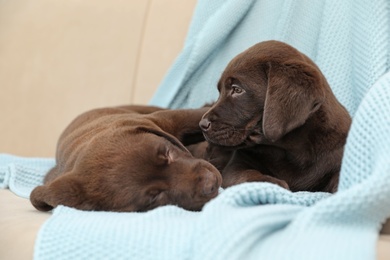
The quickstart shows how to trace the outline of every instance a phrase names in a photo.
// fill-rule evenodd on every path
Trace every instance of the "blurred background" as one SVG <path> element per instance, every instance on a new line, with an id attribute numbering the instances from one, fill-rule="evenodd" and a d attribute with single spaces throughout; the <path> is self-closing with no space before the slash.
<path id="1" fill-rule="evenodd" d="M 40 157 L 54 157 L 58 137 L 71 120 L 81 113 L 92 108 L 128 104 L 147 104 L 167 71 L 182 48 L 196 1 L 192 0 L 113 0 L 109 1 L 97 0 L 82 1 L 78 0 L 55 1 L 49 0 L 2 0 L 0 4 L 0 104 L 0 153 L 8 153 L 21 156 Z"/>

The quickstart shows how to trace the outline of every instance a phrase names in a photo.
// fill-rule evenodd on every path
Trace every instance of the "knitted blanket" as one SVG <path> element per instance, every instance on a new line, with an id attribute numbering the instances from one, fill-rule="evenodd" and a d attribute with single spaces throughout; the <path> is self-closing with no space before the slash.
<path id="1" fill-rule="evenodd" d="M 293 193 L 269 183 L 247 183 L 228 188 L 207 204 L 201 212 L 190 212 L 174 206 L 166 206 L 144 213 L 87 212 L 61 206 L 55 209 L 52 216 L 41 228 L 35 246 L 35 259 L 376 259 L 376 242 L 381 225 L 390 215 L 390 112 L 389 34 L 389 1 L 342 0 L 313 1 L 279 0 L 245 0 L 199 0 L 184 48 L 152 100 L 151 104 L 170 107 L 196 107 L 217 98 L 216 84 L 222 71 L 230 59 L 248 47 L 260 41 L 274 39 L 289 43 L 313 59 L 327 78 L 336 96 L 346 107 L 353 117 L 352 124 L 345 149 L 339 185 L 339 190 L 336 194 L 300 192 Z M 0 184 L 3 188 L 8 187 L 21 196 L 27 197 L 32 188 L 40 183 L 44 172 L 54 164 L 52 159 L 19 158 L 7 155 L 0 155 Z"/>

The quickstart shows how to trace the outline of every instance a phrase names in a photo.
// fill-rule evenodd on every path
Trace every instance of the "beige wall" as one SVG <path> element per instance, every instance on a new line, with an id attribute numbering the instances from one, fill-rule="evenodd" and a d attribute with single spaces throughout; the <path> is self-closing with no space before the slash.
<path id="1" fill-rule="evenodd" d="M 8 153 L 24 156 L 54 156 L 56 141 L 61 132 L 74 117 L 86 110 L 97 107 L 134 103 L 146 104 L 174 59 L 181 50 L 196 0 L 148 0 L 114 0 L 110 1 L 98 0 L 37 0 L 33 1 L 21 0 L 5 0 L 0 2 L 0 119 L 0 153 Z"/>

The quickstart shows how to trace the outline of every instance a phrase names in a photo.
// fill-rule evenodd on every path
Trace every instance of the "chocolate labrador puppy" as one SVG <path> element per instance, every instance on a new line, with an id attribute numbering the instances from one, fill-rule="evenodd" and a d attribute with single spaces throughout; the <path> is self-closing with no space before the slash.
<path id="1" fill-rule="evenodd" d="M 243 182 L 262 181 L 274 183 L 293 191 L 317 191 L 336 192 L 344 146 L 351 122 L 351 117 L 343 106 L 338 102 L 321 71 L 309 58 L 294 48 L 284 43 L 276 41 L 266 41 L 253 46 L 237 56 L 228 64 L 218 83 L 219 99 L 203 117 L 200 124 L 205 137 L 210 144 L 209 150 L 217 154 L 224 151 L 231 155 L 222 167 L 223 188 Z"/>
<path id="2" fill-rule="evenodd" d="M 162 205 L 173 204 L 189 210 L 200 210 L 204 204 L 216 196 L 222 181 L 219 171 L 209 163 L 202 159 L 194 158 L 184 146 L 204 139 L 197 123 L 208 108 L 181 110 L 164 110 L 156 107 L 140 106 L 124 106 L 120 107 L 96 109 L 85 113 L 76 118 L 65 130 L 59 138 L 56 156 L 56 166 L 48 172 L 44 180 L 44 185 L 36 187 L 32 192 L 30 198 L 32 203 L 38 210 L 47 211 L 61 204 L 83 210 L 128 211 L 146 211 Z"/>

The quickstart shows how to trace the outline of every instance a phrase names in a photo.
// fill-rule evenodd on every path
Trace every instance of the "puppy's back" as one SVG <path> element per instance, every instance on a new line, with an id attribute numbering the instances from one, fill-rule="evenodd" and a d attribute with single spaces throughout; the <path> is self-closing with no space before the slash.
<path id="1" fill-rule="evenodd" d="M 118 107 L 114 108 L 100 108 L 91 110 L 84 113 L 75 118 L 65 129 L 62 134 L 61 134 L 57 144 L 56 159 L 56 166 L 45 176 L 44 183 L 50 182 L 63 173 L 69 171 L 74 165 L 77 159 L 83 152 L 91 141 L 97 137 L 105 134 L 110 131 L 114 131 L 119 126 L 125 122 L 130 122 L 129 118 L 135 118 L 139 116 L 139 113 L 130 109 L 126 109 L 126 107 Z"/>

